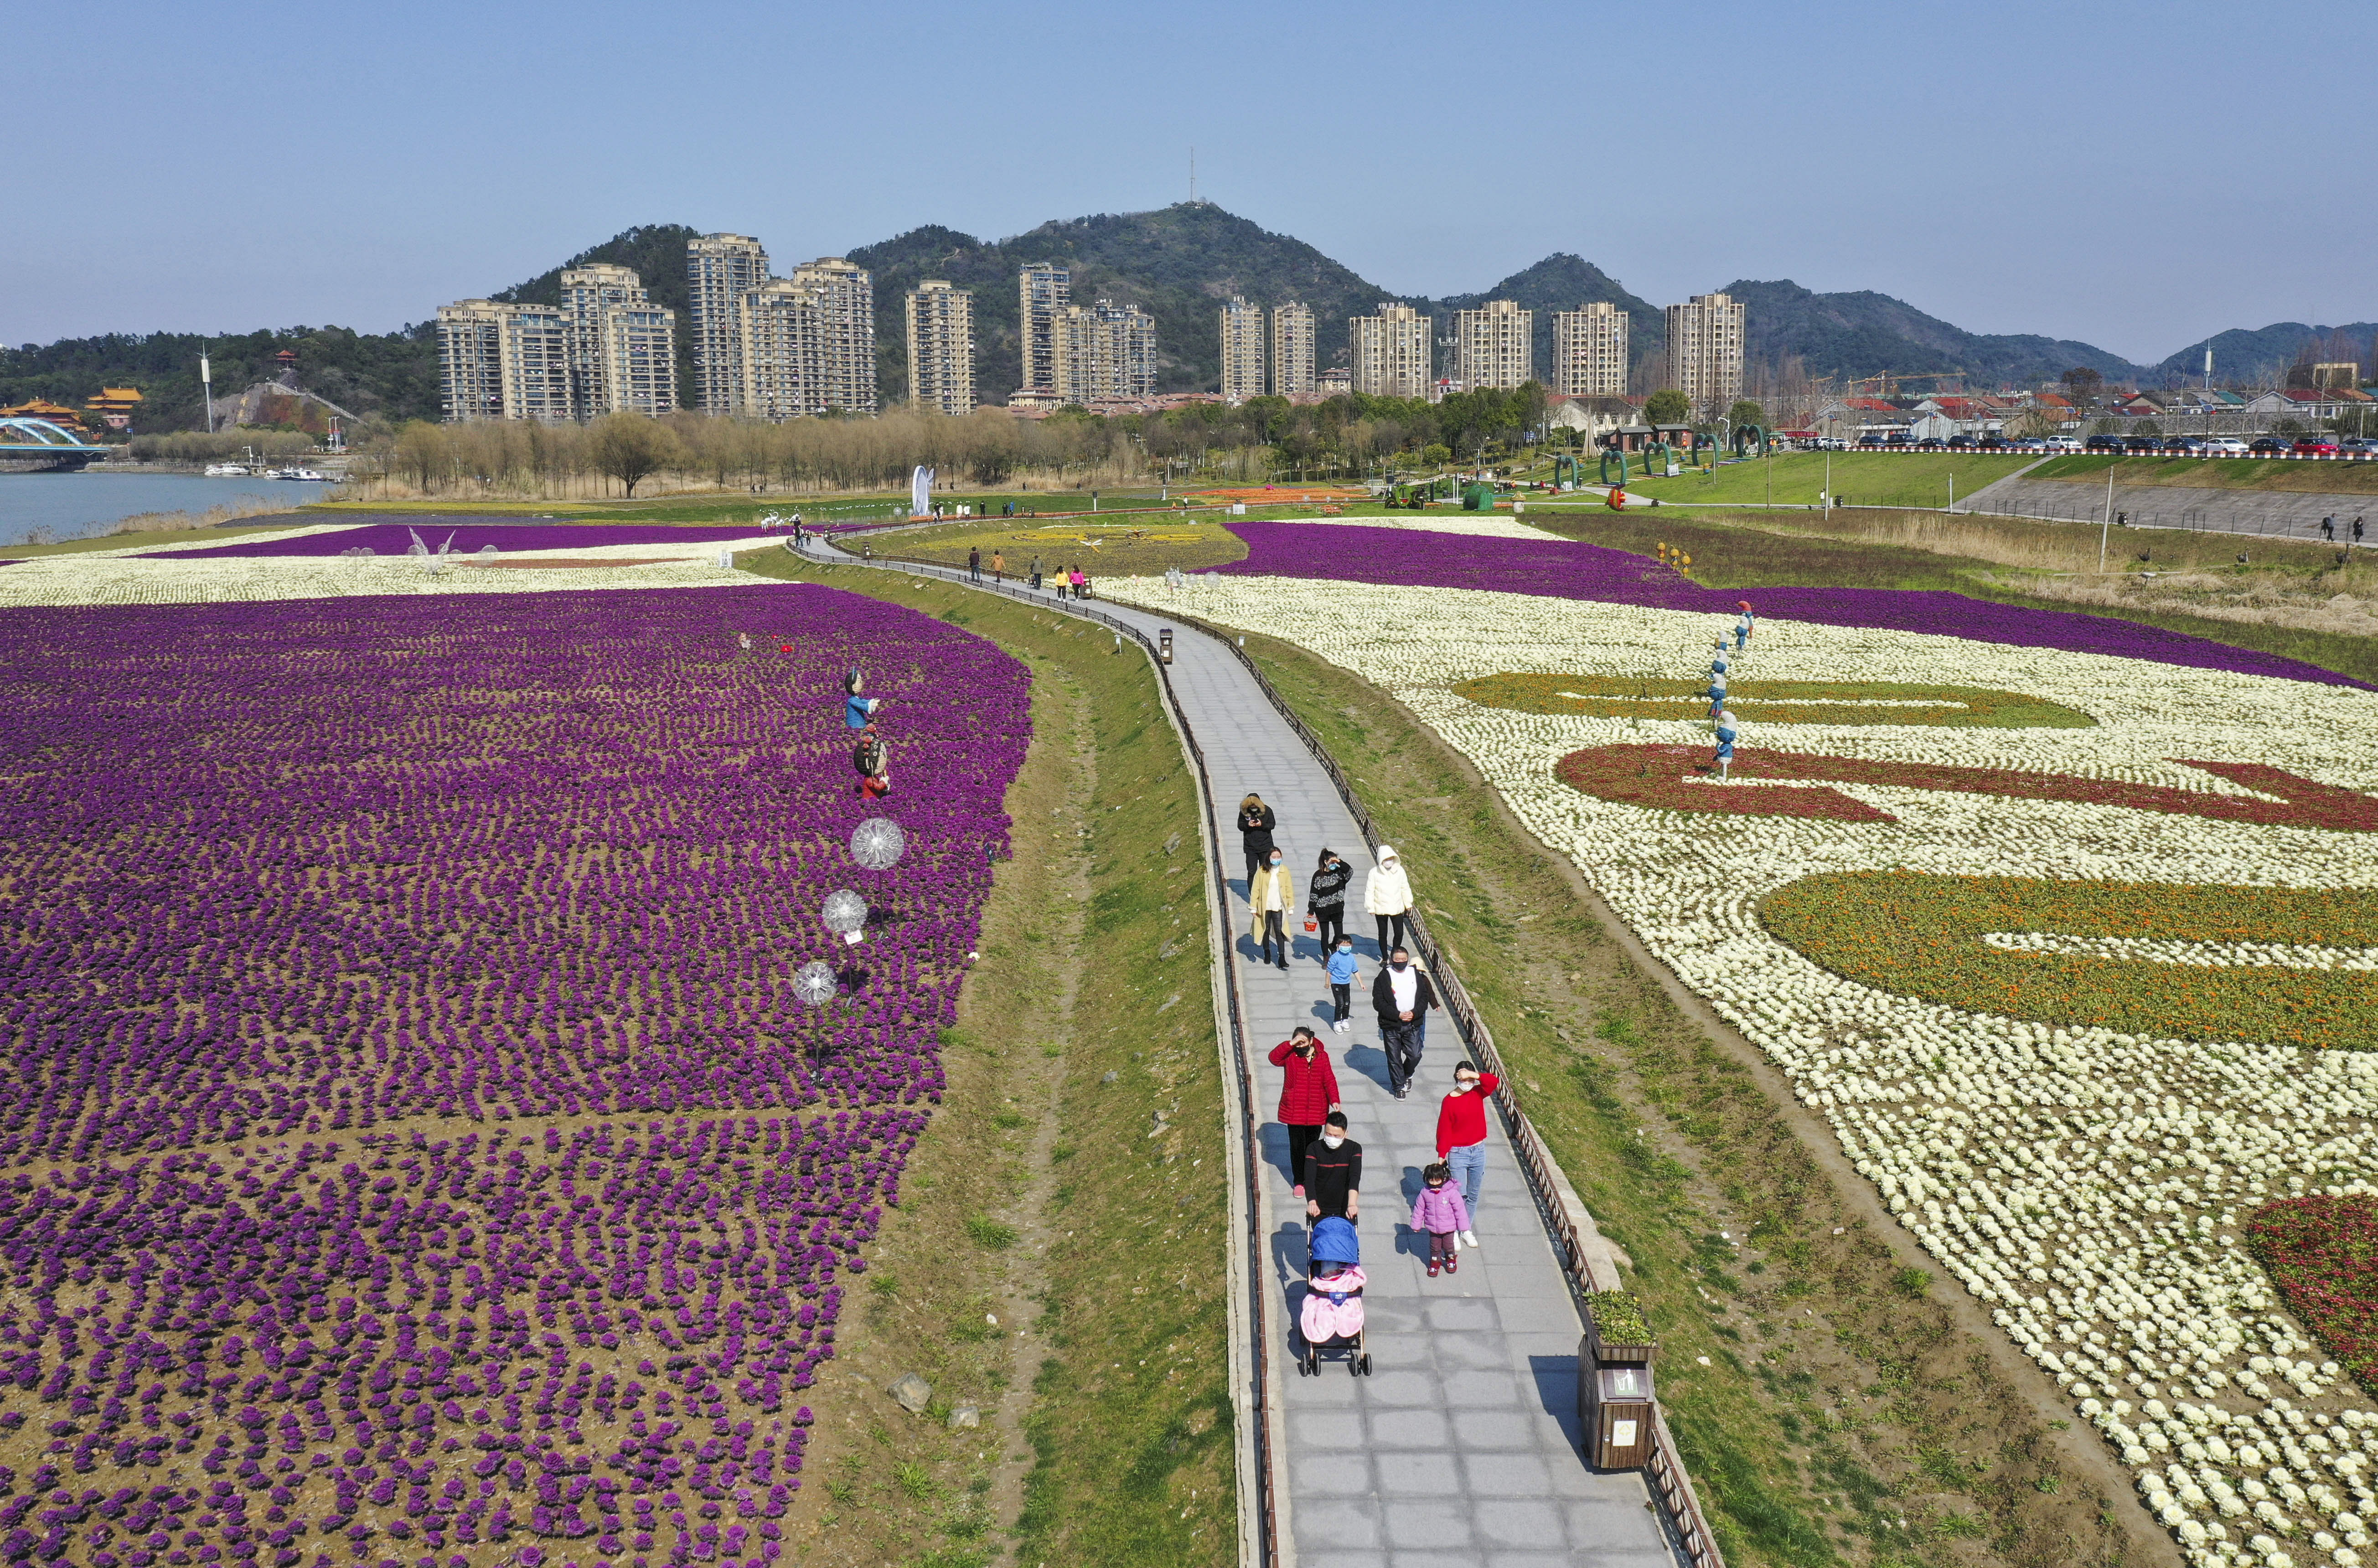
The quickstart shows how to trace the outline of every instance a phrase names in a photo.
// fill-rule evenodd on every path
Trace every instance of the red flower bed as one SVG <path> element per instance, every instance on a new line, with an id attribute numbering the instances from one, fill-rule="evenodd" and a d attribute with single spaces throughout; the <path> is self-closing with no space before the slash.
<path id="1" fill-rule="evenodd" d="M 2315 1196 L 2272 1201 L 2256 1211 L 2244 1227 L 2248 1244 L 2277 1287 L 2290 1310 L 2312 1330 L 2329 1353 L 2369 1391 L 2378 1394 L 2378 1201 L 2366 1196 Z"/>
<path id="2" fill-rule="evenodd" d="M 2125 782 L 2012 770 L 1880 760 L 1742 748 L 1731 768 L 1735 779 L 1855 783 L 2111 806 L 2265 825 L 2367 832 L 2378 831 L 2378 797 L 2309 780 L 2266 765 L 2174 759 L 2279 800 L 2219 795 Z M 1585 748 L 1562 758 L 1555 775 L 1588 795 L 1621 803 L 1709 813 L 1820 818 L 1846 821 L 1890 821 L 1896 818 L 1835 790 L 1766 785 L 1739 790 L 1716 784 L 1708 747 L 1647 743 Z"/>

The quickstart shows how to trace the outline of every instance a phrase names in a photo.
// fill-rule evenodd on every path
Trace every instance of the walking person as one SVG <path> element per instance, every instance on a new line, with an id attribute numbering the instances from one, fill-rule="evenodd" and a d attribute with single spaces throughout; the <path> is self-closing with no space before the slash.
<path id="1" fill-rule="evenodd" d="M 1408 951 L 1399 945 L 1391 950 L 1388 959 L 1375 979 L 1371 992 L 1387 1059 L 1390 1091 L 1399 1099 L 1405 1097 L 1423 1054 L 1425 1013 L 1440 1004 L 1428 974 L 1411 963 Z"/>
<path id="2" fill-rule="evenodd" d="M 1281 970 L 1287 969 L 1291 940 L 1285 926 L 1295 902 L 1291 875 L 1287 871 L 1281 853 L 1275 846 L 1250 880 L 1251 932 L 1259 945 L 1260 961 L 1275 962 Z"/>
<path id="3" fill-rule="evenodd" d="M 1455 1088 L 1441 1102 L 1436 1134 L 1436 1154 L 1460 1183 L 1466 1214 L 1474 1217 L 1483 1174 L 1487 1131 L 1486 1102 L 1500 1085 L 1496 1075 L 1481 1071 L 1472 1061 L 1464 1059 L 1455 1069 Z M 1462 1243 L 1474 1248 L 1478 1245 L 1472 1226 L 1467 1223 L 1459 1227 Z"/>
<path id="4" fill-rule="evenodd" d="M 1307 888 L 1308 914 L 1315 923 L 1315 931 L 1325 954 L 1335 947 L 1344 929 L 1344 893 L 1352 875 L 1351 868 L 1331 849 L 1324 848 Z"/>
<path id="5" fill-rule="evenodd" d="M 1089 581 L 1076 563 L 1069 571 L 1069 581 L 1075 599 L 1078 602 L 1088 598 Z"/>
<path id="6" fill-rule="evenodd" d="M 1043 565 L 1040 557 L 1036 554 L 1029 564 L 1030 586 L 1037 591 L 1042 587 Z"/>
<path id="7" fill-rule="evenodd" d="M 1003 553 L 995 549 L 991 561 L 995 582 L 1003 584 L 1003 572 L 1004 569 Z"/>
<path id="8" fill-rule="evenodd" d="M 1321 1136 L 1328 1113 L 1340 1107 L 1340 1095 L 1329 1053 L 1309 1027 L 1301 1026 L 1269 1053 L 1269 1062 L 1285 1070 L 1277 1114 L 1287 1131 L 1286 1166 L 1291 1183 L 1301 1185 L 1307 1147 Z"/>
<path id="9" fill-rule="evenodd" d="M 1351 987 L 1359 970 L 1359 961 L 1353 947 L 1352 940 L 1340 931 L 1325 962 L 1335 1010 L 1333 1031 L 1344 1034 L 1351 1031 Z"/>
<path id="10" fill-rule="evenodd" d="M 1351 1222 L 1359 1219 L 1359 1191 L 1362 1174 L 1363 1145 L 1347 1136 L 1348 1118 L 1342 1110 L 1330 1111 L 1317 1138 L 1307 1144 L 1297 1194 L 1304 1198 L 1309 1221 L 1334 1215 Z"/>
<path id="11" fill-rule="evenodd" d="M 2335 538 L 2335 520 L 2333 516 L 2325 516 L 2321 520 L 2320 530 L 2321 535 L 2324 542 L 2333 543 Z"/>
<path id="12" fill-rule="evenodd" d="M 980 580 L 981 554 L 979 547 L 974 547 L 969 550 L 967 561 L 970 582 L 979 583 Z"/>
<path id="13" fill-rule="evenodd" d="M 1366 874 L 1363 897 L 1365 911 L 1375 918 L 1378 950 L 1383 959 L 1406 940 L 1409 917 L 1413 902 L 1410 882 L 1400 859 L 1391 844 L 1381 844 L 1375 852 L 1375 864 Z"/>
<path id="14" fill-rule="evenodd" d="M 2350 529 L 2350 545 L 2356 548 L 2363 539 L 2364 532 L 2363 519 L 2358 515 L 2353 521 Z"/>
<path id="15" fill-rule="evenodd" d="M 1248 883 L 1251 891 L 1255 872 L 1275 847 L 1274 833 L 1277 824 L 1276 814 L 1252 791 L 1243 799 L 1239 809 L 1237 824 L 1242 835 Z"/>
<path id="16" fill-rule="evenodd" d="M 1411 1222 L 1413 1232 L 1427 1235 L 1429 1247 L 1427 1275 L 1434 1279 L 1440 1273 L 1458 1273 L 1458 1238 L 1471 1230 L 1471 1218 L 1459 1188 L 1452 1186 L 1450 1167 L 1442 1160 L 1426 1167 L 1423 1174 L 1423 1186 L 1414 1197 Z"/>
<path id="17" fill-rule="evenodd" d="M 853 731 L 864 730 L 871 721 L 873 714 L 887 700 L 867 697 L 862 694 L 864 680 L 863 672 L 856 666 L 846 673 L 844 683 L 846 694 L 845 717 L 847 727 Z"/>

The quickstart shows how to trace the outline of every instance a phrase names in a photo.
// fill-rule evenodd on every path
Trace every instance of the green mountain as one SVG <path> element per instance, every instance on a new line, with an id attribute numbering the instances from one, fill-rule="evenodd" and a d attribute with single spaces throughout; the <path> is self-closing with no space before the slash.
<path id="1" fill-rule="evenodd" d="M 1722 291 L 1746 304 L 1748 359 L 1778 367 L 1796 355 L 1811 377 L 1856 377 L 1881 374 L 1963 371 L 1976 387 L 2039 385 L 2078 365 L 2096 369 L 2110 381 L 2126 381 L 2148 374 L 2144 368 L 2086 343 L 2027 335 L 1988 335 L 1967 332 L 1888 295 L 1868 292 L 1818 294 L 1792 281 L 1737 281 Z"/>
<path id="2" fill-rule="evenodd" d="M 2276 323 L 2258 329 L 2232 329 L 2215 335 L 2209 341 L 2214 353 L 2216 381 L 2237 377 L 2277 382 L 2307 346 L 2316 340 L 2338 338 L 2355 340 L 2348 345 L 2333 344 L 2318 353 L 2316 358 L 2358 359 L 2366 374 L 2378 374 L 2378 352 L 2372 344 L 2378 324 L 2359 322 L 2337 327 L 2317 326 L 2290 321 Z M 2193 385 L 2202 376 L 2206 341 L 2199 341 L 2159 363 L 2153 370 L 2158 381 L 2168 377 Z"/>
<path id="3" fill-rule="evenodd" d="M 1319 364 L 1343 364 L 1346 319 L 1388 299 L 1418 304 L 1366 281 L 1302 241 L 1274 233 L 1207 202 L 1182 203 L 1159 210 L 1048 222 L 1014 238 L 988 243 L 943 227 L 927 227 L 849 253 L 849 259 L 873 273 L 877 313 L 879 384 L 886 402 L 906 393 L 905 293 L 927 277 L 943 279 L 973 293 L 979 396 L 998 402 L 1021 383 L 1017 272 L 1028 262 L 1061 262 L 1072 269 L 1071 297 L 1082 305 L 1101 297 L 1147 310 L 1156 320 L 1160 390 L 1211 389 L 1219 378 L 1219 307 L 1235 293 L 1266 306 L 1300 300 L 1315 311 Z"/>
<path id="4" fill-rule="evenodd" d="M 1211 389 L 1219 381 L 1218 307 L 1234 293 L 1267 307 L 1297 299 L 1314 309 L 1321 365 L 1345 364 L 1347 319 L 1391 299 L 1439 317 L 1438 337 L 1449 335 L 1451 311 L 1508 297 L 1535 311 L 1538 365 L 1549 366 L 1553 313 L 1603 300 L 1627 309 L 1637 360 L 1664 346 L 1664 313 L 1578 255 L 1558 252 L 1478 293 L 1431 299 L 1399 294 L 1362 277 L 1308 245 L 1200 201 L 1149 211 L 1052 221 L 994 242 L 932 225 L 849 253 L 874 275 L 880 390 L 887 405 L 906 395 L 905 293 L 926 278 L 943 278 L 974 294 L 979 396 L 997 404 L 1019 384 L 1016 271 L 1028 261 L 1071 266 L 1075 299 L 1135 305 L 1156 317 L 1161 390 Z M 332 328 L 294 328 L 207 339 L 186 333 L 116 334 L 0 350 L 0 401 L 41 396 L 77 406 L 104 384 L 136 384 L 148 395 L 138 426 L 152 432 L 203 425 L 196 370 L 201 345 L 212 351 L 219 391 L 270 377 L 279 351 L 294 351 L 305 385 L 357 413 L 394 420 L 438 417 L 438 365 L 434 323 L 425 322 L 385 335 Z M 2202 343 L 2149 368 L 2085 343 L 2037 336 L 1974 334 L 1875 292 L 1818 293 L 1789 281 L 1744 281 L 1724 290 L 1747 304 L 1750 358 L 1779 369 L 1796 358 L 1811 377 L 1961 371 L 1977 384 L 2041 384 L 2079 365 L 2150 386 L 2197 373 Z M 655 301 L 679 312 L 680 390 L 691 391 L 685 243 L 698 232 L 679 223 L 634 227 L 573 256 L 564 266 L 609 261 L 637 269 Z M 2286 322 L 2214 339 L 2219 377 L 2275 377 L 2310 339 L 2340 334 L 2369 343 L 2372 323 L 2332 329 Z M 502 299 L 558 302 L 560 266 L 494 294 Z"/>
<path id="5" fill-rule="evenodd" d="M 1433 303 L 1432 313 L 1443 317 L 1457 310 L 1477 308 L 1489 300 L 1508 299 L 1533 312 L 1534 362 L 1541 368 L 1553 365 L 1553 315 L 1598 302 L 1619 305 L 1629 317 L 1628 343 L 1630 365 L 1665 345 L 1665 312 L 1633 294 L 1594 265 L 1571 253 L 1555 253 L 1479 294 L 1447 296 Z M 1436 329 L 1440 339 L 1450 335 L 1451 322 L 1440 320 Z"/>

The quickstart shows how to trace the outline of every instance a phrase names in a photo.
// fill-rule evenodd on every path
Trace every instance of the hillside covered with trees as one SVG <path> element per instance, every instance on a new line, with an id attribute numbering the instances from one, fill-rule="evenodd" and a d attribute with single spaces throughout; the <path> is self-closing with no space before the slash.
<path id="1" fill-rule="evenodd" d="M 998 404 L 1019 384 L 1017 270 L 1029 262 L 1061 262 L 1072 268 L 1077 302 L 1106 298 L 1145 309 L 1157 319 L 1159 390 L 1209 389 L 1219 383 L 1218 308 L 1234 293 L 1267 307 L 1296 299 L 1314 309 L 1321 365 L 1345 363 L 1347 318 L 1397 300 L 1440 317 L 1494 298 L 1511 298 L 1534 311 L 1538 365 L 1550 365 L 1553 312 L 1606 300 L 1627 311 L 1636 362 L 1664 349 L 1664 313 L 1579 255 L 1557 252 L 1478 293 L 1434 299 L 1395 293 L 1304 244 L 1206 202 L 1185 202 L 1156 210 L 1051 221 L 1007 239 L 989 240 L 931 225 L 849 252 L 874 277 L 879 386 L 887 405 L 907 394 L 904 294 L 925 278 L 943 278 L 974 293 L 979 397 Z M 280 352 L 294 352 L 305 386 L 365 418 L 394 424 L 438 416 L 438 362 L 432 320 L 378 335 L 335 327 L 298 327 L 206 338 L 187 333 L 117 333 L 0 350 L 0 401 L 42 397 L 77 407 L 103 385 L 137 385 L 146 395 L 138 427 L 152 432 L 203 426 L 197 363 L 202 346 L 212 353 L 219 395 L 271 377 Z M 1842 377 L 1960 370 L 1978 383 L 2045 384 L 2077 365 L 2148 386 L 2196 374 L 2201 344 L 2150 368 L 2083 342 L 2032 335 L 1973 333 L 1875 292 L 1818 293 L 1788 281 L 1739 281 L 1724 287 L 1747 304 L 1750 359 L 1776 372 Z M 632 227 L 490 297 L 556 304 L 563 267 L 607 261 L 637 269 L 655 300 L 679 312 L 680 397 L 691 396 L 685 243 L 699 232 L 680 223 Z M 2372 323 L 2332 328 L 2280 323 L 2216 336 L 2216 376 L 2275 379 L 2313 342 L 2372 338 Z"/>

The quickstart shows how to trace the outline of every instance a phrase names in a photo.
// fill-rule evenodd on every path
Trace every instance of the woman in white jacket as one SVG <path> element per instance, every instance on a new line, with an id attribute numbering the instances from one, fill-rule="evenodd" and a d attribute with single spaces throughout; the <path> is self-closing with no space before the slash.
<path id="1" fill-rule="evenodd" d="M 1381 961 L 1395 948 L 1406 943 L 1408 920 L 1413 903 L 1410 882 L 1402 864 L 1392 845 L 1381 844 L 1375 851 L 1375 865 L 1366 874 L 1363 897 L 1364 910 L 1375 917 Z"/>

